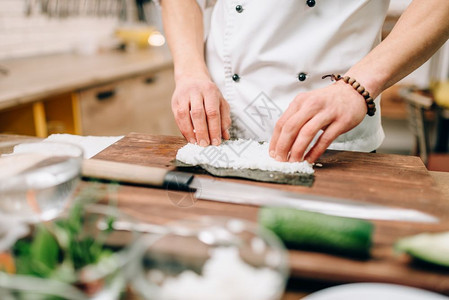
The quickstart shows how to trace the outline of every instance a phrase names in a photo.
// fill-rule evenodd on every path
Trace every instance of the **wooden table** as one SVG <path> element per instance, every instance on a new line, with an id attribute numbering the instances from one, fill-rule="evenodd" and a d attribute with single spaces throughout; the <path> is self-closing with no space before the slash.
<path id="1" fill-rule="evenodd" d="M 408 156 L 337 151 L 329 151 L 321 158 L 322 168 L 316 168 L 315 182 L 312 187 L 291 186 L 245 181 L 247 183 L 305 193 L 335 196 L 366 202 L 414 208 L 438 216 L 442 222 L 435 224 L 427 224 L 386 221 L 374 221 L 375 227 L 374 242 L 371 260 L 357 260 L 323 253 L 299 250 L 290 250 L 290 264 L 292 281 L 285 299 L 296 299 L 302 295 L 329 285 L 351 282 L 385 282 L 401 284 L 423 288 L 449 294 L 449 271 L 418 267 L 411 264 L 407 257 L 394 255 L 392 245 L 398 238 L 423 232 L 437 232 L 449 229 L 449 205 L 446 198 L 448 189 L 447 174 L 434 173 L 430 175 L 418 157 Z M 203 215 L 220 215 L 237 217 L 253 221 L 257 220 L 257 207 L 197 200 L 194 204 L 179 202 L 185 195 L 160 189 L 130 186 L 121 186 L 118 192 L 119 206 L 129 214 L 142 221 L 161 224 L 178 219 Z M 132 133 L 97 155 L 95 158 L 165 168 L 172 168 L 172 161 L 178 148 L 185 143 L 182 138 L 145 135 Z M 299 288 L 299 293 L 293 292 Z M 438 179 L 437 183 L 432 176 Z M 224 179 L 240 181 L 235 179 Z"/>
<path id="2" fill-rule="evenodd" d="M 172 59 L 167 49 L 163 47 L 144 50 L 131 53 L 115 51 L 105 52 L 97 55 L 87 56 L 72 54 L 61 54 L 4 60 L 0 61 L 1 66 L 10 71 L 7 76 L 2 76 L 0 82 L 0 110 L 39 100 L 48 97 L 94 86 L 162 69 L 172 65 Z"/>
<path id="3" fill-rule="evenodd" d="M 319 194 L 344 197 L 368 202 L 411 207 L 433 214 L 441 218 L 440 224 L 423 224 L 400 222 L 374 221 L 376 227 L 373 250 L 371 259 L 363 261 L 323 253 L 297 250 L 290 251 L 291 279 L 283 299 L 288 300 L 298 299 L 314 291 L 330 286 L 343 283 L 372 281 L 397 283 L 414 286 L 449 294 L 449 270 L 436 270 L 410 264 L 406 257 L 397 257 L 393 255 L 391 246 L 397 238 L 425 231 L 436 231 L 449 230 L 449 173 L 437 172 L 428 172 L 418 157 L 395 155 L 334 151 L 326 153 L 321 160 L 323 168 L 316 168 L 316 178 L 312 188 L 269 184 L 244 181 L 249 184 L 255 184 L 314 194 Z M 159 189 L 122 185 L 118 190 L 117 196 L 122 210 L 142 221 L 161 224 L 174 220 L 201 215 L 223 215 L 256 221 L 257 207 L 228 204 L 199 200 L 192 205 L 176 202 L 186 194 Z M 171 162 L 178 148 L 184 144 L 182 138 L 144 135 L 132 133 L 100 153 L 95 157 L 101 159 L 167 168 L 171 168 Z M 19 137 L 4 136 L 0 135 L 0 144 Z"/>

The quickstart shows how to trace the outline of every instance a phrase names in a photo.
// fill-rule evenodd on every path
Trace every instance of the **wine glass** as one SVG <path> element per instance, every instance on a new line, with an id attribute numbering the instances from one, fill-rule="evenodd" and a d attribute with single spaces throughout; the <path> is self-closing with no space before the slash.
<path id="1" fill-rule="evenodd" d="M 47 221 L 57 217 L 67 206 L 79 182 L 81 174 L 81 165 L 83 157 L 83 151 L 79 146 L 61 142 L 29 142 L 15 145 L 11 153 L 6 153 L 0 149 L 3 154 L 0 158 L 0 220 L 31 222 Z"/>

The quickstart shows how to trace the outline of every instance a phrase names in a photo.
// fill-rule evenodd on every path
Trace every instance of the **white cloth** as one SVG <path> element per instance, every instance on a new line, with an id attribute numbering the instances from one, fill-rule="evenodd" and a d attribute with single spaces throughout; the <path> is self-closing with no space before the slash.
<path id="1" fill-rule="evenodd" d="M 321 80 L 322 75 L 333 73 L 344 73 L 362 58 L 376 45 L 380 42 L 380 33 L 390 0 L 316 0 L 315 7 L 309 7 L 304 0 L 279 1 L 267 0 L 218 0 L 214 6 L 210 22 L 210 28 L 206 43 L 206 61 L 212 77 L 231 106 L 233 125 L 237 127 L 239 137 L 266 141 L 270 139 L 277 120 L 298 93 L 320 88 L 331 83 L 329 79 Z M 359 126 L 337 138 L 330 148 L 346 150 L 371 151 L 379 147 L 384 137 L 380 121 L 379 99 L 376 100 L 378 112 L 374 117 L 367 116 Z M 298 73 L 306 73 L 306 80 L 298 81 Z M 232 78 L 235 73 L 241 78 L 236 83 Z M 241 5 L 243 9 L 239 14 L 236 6 Z M 206 1 L 198 1 L 206 9 Z"/>
<path id="2" fill-rule="evenodd" d="M 60 142 L 73 144 L 79 146 L 83 152 L 83 158 L 88 159 L 94 156 L 122 138 L 124 136 L 83 136 L 68 134 L 53 134 L 42 141 L 44 142 Z M 52 150 L 46 147 L 39 147 L 43 144 L 40 142 L 31 142 L 33 143 L 20 144 L 14 147 L 13 154 L 30 152 L 42 153 L 50 155 L 77 155 L 72 153 L 67 153 L 72 149 L 66 148 L 56 148 Z M 37 162 L 29 161 L 28 163 L 31 165 Z M 2 177 L 2 173 L 0 171 L 0 178 Z M 25 164 L 23 168 L 28 168 Z"/>
<path id="3" fill-rule="evenodd" d="M 84 153 L 84 158 L 88 159 L 94 156 L 103 150 L 119 140 L 124 136 L 83 136 L 67 134 L 52 134 L 47 138 L 43 141 L 61 142 L 65 142 L 77 145 L 83 149 Z"/>

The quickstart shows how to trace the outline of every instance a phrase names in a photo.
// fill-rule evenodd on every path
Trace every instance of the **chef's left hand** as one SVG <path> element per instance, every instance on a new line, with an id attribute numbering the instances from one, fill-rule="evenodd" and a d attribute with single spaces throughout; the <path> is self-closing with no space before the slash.
<path id="1" fill-rule="evenodd" d="M 320 89 L 298 94 L 280 118 L 276 124 L 270 144 L 270 156 L 279 161 L 302 161 L 303 158 L 311 163 L 315 162 L 334 140 L 340 135 L 350 130 L 359 124 L 367 113 L 367 109 L 364 98 L 355 90 L 350 86 L 342 81 L 338 81 L 331 85 Z M 324 131 L 309 152 L 305 153 L 307 148 L 321 128 Z"/>

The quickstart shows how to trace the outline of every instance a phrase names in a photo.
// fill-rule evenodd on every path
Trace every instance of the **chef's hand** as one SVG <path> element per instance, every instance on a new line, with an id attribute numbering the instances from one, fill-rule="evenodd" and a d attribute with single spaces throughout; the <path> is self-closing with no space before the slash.
<path id="1" fill-rule="evenodd" d="M 231 124 L 230 111 L 229 105 L 222 95 L 217 86 L 207 76 L 192 78 L 192 77 L 176 80 L 176 88 L 172 98 L 172 109 L 178 126 L 181 132 L 189 143 L 198 143 L 200 146 L 217 145 L 221 144 L 221 139 L 229 139 L 229 134 L 228 130 Z"/>
<path id="2" fill-rule="evenodd" d="M 270 144 L 270 156 L 279 161 L 302 161 L 303 158 L 311 163 L 315 162 L 328 147 L 339 135 L 348 131 L 355 127 L 363 120 L 367 110 L 364 98 L 350 86 L 342 81 L 337 82 L 324 88 L 304 93 L 299 93 L 280 118 L 276 124 Z M 314 146 L 306 154 L 305 152 L 312 140 L 321 128 L 324 131 L 319 138 Z"/>

